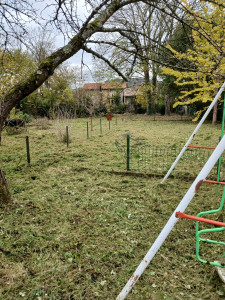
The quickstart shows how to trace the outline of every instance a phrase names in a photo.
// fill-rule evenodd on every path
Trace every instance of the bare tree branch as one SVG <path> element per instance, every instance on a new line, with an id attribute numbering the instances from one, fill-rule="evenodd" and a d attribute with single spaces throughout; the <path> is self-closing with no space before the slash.
<path id="1" fill-rule="evenodd" d="M 97 57 L 102 60 L 106 62 L 114 71 L 118 73 L 118 75 L 122 77 L 125 81 L 129 81 L 128 80 L 120 71 L 120 70 L 107 59 L 103 56 L 96 52 L 90 48 L 86 47 L 88 46 L 83 45 L 82 48 L 84 50 L 89 53 L 93 54 L 96 58 Z"/>
<path id="2" fill-rule="evenodd" d="M 13 0 L 8 0 L 3 2 L 1 0 L 0 7 L 0 33 L 1 31 L 0 47 L 5 49 L 10 46 L 12 46 L 15 42 L 15 40 L 19 40 L 22 44 L 24 42 L 24 36 L 27 32 L 28 25 L 31 21 L 37 23 L 35 24 L 40 24 L 37 15 L 36 11 L 28 0 L 23 0 L 19 1 Z"/>

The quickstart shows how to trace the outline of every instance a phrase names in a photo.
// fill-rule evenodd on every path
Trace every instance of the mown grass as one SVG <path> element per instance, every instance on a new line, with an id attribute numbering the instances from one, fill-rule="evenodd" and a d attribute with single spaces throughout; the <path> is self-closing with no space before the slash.
<path id="1" fill-rule="evenodd" d="M 164 185 L 160 184 L 162 178 L 149 173 L 126 172 L 123 160 L 114 143 L 115 139 L 123 140 L 122 136 L 128 133 L 152 145 L 160 145 L 166 147 L 170 145 L 183 145 L 196 126 L 190 121 L 159 120 L 155 121 L 150 117 L 124 116 L 118 118 L 117 125 L 113 118 L 110 131 L 106 120 L 102 119 L 103 132 L 100 136 L 99 118 L 93 120 L 94 129 L 87 140 L 86 133 L 86 119 L 70 120 L 61 124 L 62 127 L 69 126 L 70 143 L 68 148 L 58 137 L 59 125 L 54 120 L 43 126 L 32 126 L 18 135 L 8 135 L 4 133 L 1 148 L 1 166 L 6 176 L 13 198 L 13 204 L 1 208 L 0 231 L 1 236 L 0 247 L 1 264 L 0 271 L 0 299 L 115 299 L 124 285 L 130 277 L 193 181 L 184 178 L 170 177 Z M 195 226 L 191 221 L 184 220 L 179 221 L 162 247 L 129 295 L 127 299 L 223 299 L 225 294 L 224 286 L 212 267 L 197 262 L 195 258 Z M 186 212 L 195 215 L 200 211 L 218 207 L 222 191 L 217 197 L 215 187 L 203 185 L 188 208 Z M 196 138 L 195 144 L 213 146 L 217 144 L 221 125 L 213 127 L 209 124 L 205 124 Z M 25 135 L 30 137 L 31 165 L 26 164 Z"/>

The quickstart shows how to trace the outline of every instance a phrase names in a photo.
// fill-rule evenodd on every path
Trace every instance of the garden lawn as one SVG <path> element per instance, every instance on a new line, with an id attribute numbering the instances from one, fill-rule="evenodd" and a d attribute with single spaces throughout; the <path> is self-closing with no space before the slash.
<path id="1" fill-rule="evenodd" d="M 126 145 L 124 135 L 129 134 L 151 145 L 159 145 L 166 148 L 174 144 L 182 147 L 196 126 L 192 121 L 159 118 L 154 121 L 152 117 L 140 116 L 119 116 L 111 121 L 110 128 L 106 119 L 102 117 L 102 135 L 100 135 L 100 118 L 93 118 L 93 131 L 90 131 L 88 140 L 86 127 L 88 119 L 78 119 L 66 121 L 48 121 L 38 120 L 18 134 L 8 135 L 5 131 L 0 149 L 1 167 L 5 174 L 12 194 L 13 202 L 6 207 L 1 207 L 0 230 L 0 299 L 72 299 L 115 299 L 134 271 L 189 188 L 193 180 L 171 175 L 164 185 L 159 184 L 163 177 L 149 173 L 144 173 L 133 170 L 127 173 L 123 158 L 115 145 L 116 138 Z M 198 262 L 195 257 L 195 223 L 188 220 L 180 220 L 127 298 L 136 300 L 147 299 L 157 300 L 166 299 L 225 299 L 225 289 L 213 267 Z M 203 185 L 185 212 L 194 215 L 201 211 L 219 207 L 222 191 L 216 197 L 216 186 Z M 195 145 L 216 146 L 221 129 L 221 124 L 214 127 L 210 124 L 204 124 L 195 138 Z M 25 135 L 29 136 L 31 161 L 29 166 L 26 160 Z M 68 149 L 59 134 L 63 134 L 68 124 L 70 141 Z M 216 246 L 211 255 L 218 255 Z M 225 239 L 222 233 L 221 240 Z"/>

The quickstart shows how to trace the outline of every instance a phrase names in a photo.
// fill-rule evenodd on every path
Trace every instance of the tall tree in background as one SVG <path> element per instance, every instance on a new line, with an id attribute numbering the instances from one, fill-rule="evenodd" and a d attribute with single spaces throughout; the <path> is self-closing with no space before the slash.
<path id="1" fill-rule="evenodd" d="M 155 103 L 157 84 L 157 78 L 160 70 L 159 53 L 161 47 L 173 32 L 174 23 L 175 23 L 174 19 L 155 7 L 142 3 L 135 3 L 127 6 L 122 9 L 113 16 L 111 22 L 111 26 L 108 30 L 111 34 L 108 38 L 103 40 L 101 35 L 97 36 L 94 40 L 89 40 L 89 43 L 97 44 L 96 51 L 104 52 L 104 55 L 108 56 L 111 63 L 121 69 L 127 77 L 141 75 L 145 80 L 145 86 L 143 86 L 140 94 L 144 94 L 143 99 L 145 99 L 143 105 L 147 109 L 147 113 L 151 113 L 155 111 Z M 106 47 L 102 47 L 103 43 Z"/>
<path id="2" fill-rule="evenodd" d="M 178 52 L 181 53 L 186 53 L 187 49 L 192 48 L 193 41 L 191 35 L 191 29 L 187 25 L 178 23 L 175 28 L 173 33 L 168 41 L 168 45 Z M 161 90 L 165 105 L 165 114 L 170 116 L 171 111 L 171 107 L 175 100 L 178 96 L 181 88 L 175 83 L 176 77 L 171 74 L 167 73 L 161 73 L 160 76 L 162 79 Z M 168 48 L 164 47 L 160 53 L 160 60 L 163 66 L 164 62 L 168 67 L 170 69 L 180 70 L 184 71 L 189 69 L 189 62 L 186 60 L 181 60 L 174 56 Z"/>
<path id="3" fill-rule="evenodd" d="M 34 61 L 32 57 L 27 51 L 23 51 L 20 49 L 10 51 L 6 50 L 4 51 L 0 51 L 0 62 L 1 60 L 0 69 L 0 98 L 4 96 L 10 88 L 12 88 L 16 83 L 20 81 L 24 78 L 28 77 L 30 73 L 34 71 L 35 67 L 35 65 Z"/>
<path id="4" fill-rule="evenodd" d="M 37 116 L 42 116 L 53 117 L 55 111 L 61 110 L 65 112 L 65 110 L 70 111 L 71 115 L 75 110 L 75 106 L 76 104 L 73 98 L 73 92 L 72 87 L 78 86 L 79 75 L 81 75 L 77 73 L 77 68 L 64 65 L 65 66 L 61 65 L 54 73 L 44 84 L 31 94 L 20 102 L 20 107 L 23 112 Z"/>
<path id="5" fill-rule="evenodd" d="M 195 120 L 199 118 L 203 110 L 207 107 L 207 103 L 213 99 L 218 89 L 223 83 L 225 76 L 225 26 L 224 22 L 225 16 L 225 11 L 213 3 L 207 6 L 205 4 L 201 9 L 196 12 L 191 20 L 194 26 L 198 26 L 200 30 L 196 31 L 192 30 L 193 47 L 188 49 L 185 53 L 176 50 L 168 44 L 168 48 L 174 56 L 180 60 L 187 61 L 192 70 L 193 71 L 180 71 L 169 68 L 163 68 L 163 73 L 174 76 L 176 79 L 175 83 L 182 89 L 181 94 L 178 98 L 174 106 L 192 104 L 196 102 L 200 102 L 205 103 L 205 108 L 197 113 Z M 212 123 L 215 124 L 217 119 L 217 104 L 214 108 L 213 118 Z"/>
<path id="6" fill-rule="evenodd" d="M 55 38 L 50 30 L 45 30 L 41 28 L 36 28 L 38 29 L 33 29 L 29 31 L 27 39 L 28 48 L 30 53 L 31 53 L 33 59 L 37 66 L 49 56 L 55 49 Z"/>

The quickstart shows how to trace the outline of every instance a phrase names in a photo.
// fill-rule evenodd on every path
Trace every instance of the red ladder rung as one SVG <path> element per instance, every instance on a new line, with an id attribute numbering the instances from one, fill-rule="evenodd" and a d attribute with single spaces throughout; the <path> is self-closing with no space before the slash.
<path id="1" fill-rule="evenodd" d="M 198 190 L 202 184 L 204 182 L 208 183 L 217 184 L 225 185 L 225 182 L 222 182 L 210 180 L 201 180 L 196 184 L 195 189 L 195 193 L 199 192 L 198 191 Z"/>
<path id="2" fill-rule="evenodd" d="M 194 216 L 182 213 L 183 212 L 176 212 L 175 216 L 178 218 L 183 218 L 190 219 L 196 221 L 207 223 L 218 226 L 225 227 L 225 223 L 223 222 L 216 221 L 204 218 Z"/>
<path id="3" fill-rule="evenodd" d="M 225 185 L 225 182 L 222 182 L 210 180 L 203 180 L 203 182 L 215 184 L 218 184 Z"/>
<path id="4" fill-rule="evenodd" d="M 207 149 L 215 149 L 215 147 L 211 147 L 199 146 L 189 146 L 191 145 L 187 146 L 187 148 L 194 148 Z"/>

